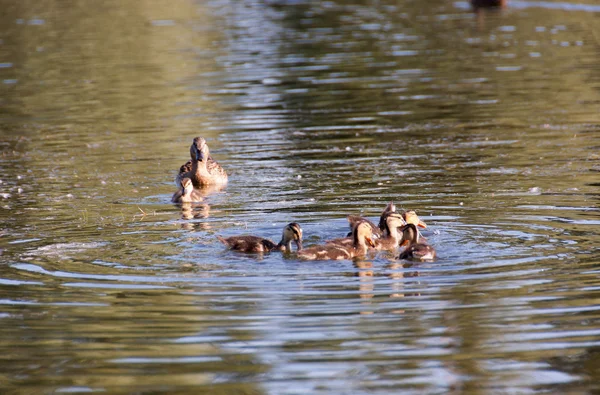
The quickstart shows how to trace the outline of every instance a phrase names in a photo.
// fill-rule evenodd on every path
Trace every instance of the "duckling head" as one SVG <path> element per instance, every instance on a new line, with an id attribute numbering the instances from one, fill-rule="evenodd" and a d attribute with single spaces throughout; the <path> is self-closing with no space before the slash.
<path id="1" fill-rule="evenodd" d="M 406 245 L 418 243 L 419 238 L 419 234 L 417 229 L 415 225 L 410 223 L 400 227 L 396 229 L 403 235 L 400 242 L 401 247 Z"/>
<path id="2" fill-rule="evenodd" d="M 281 244 L 286 246 L 287 249 L 291 250 L 291 243 L 292 241 L 296 244 L 298 251 L 302 250 L 302 237 L 303 231 L 298 223 L 290 223 L 284 227 Z"/>
<path id="3" fill-rule="evenodd" d="M 205 139 L 201 137 L 195 137 L 192 144 L 190 147 L 190 153 L 192 160 L 203 161 L 207 160 L 209 156 L 209 149 Z"/>
<path id="4" fill-rule="evenodd" d="M 380 229 L 384 230 L 386 225 L 386 220 L 389 215 L 396 212 L 396 207 L 394 203 L 390 202 L 383 211 L 380 217 L 380 220 L 378 226 Z"/>
<path id="5" fill-rule="evenodd" d="M 408 211 L 404 213 L 404 218 L 407 224 L 408 223 L 413 224 L 421 228 L 427 228 L 427 226 L 418 216 L 415 211 Z"/>
<path id="6" fill-rule="evenodd" d="M 395 213 L 390 213 L 385 219 L 386 227 L 389 233 L 390 229 L 394 229 L 401 226 L 406 225 L 406 221 L 404 219 L 401 214 Z"/>
<path id="7" fill-rule="evenodd" d="M 353 233 L 354 246 L 360 246 L 364 243 L 368 246 L 375 248 L 375 244 L 373 240 L 373 232 L 372 228 L 370 224 L 366 222 L 359 222 L 355 227 Z"/>

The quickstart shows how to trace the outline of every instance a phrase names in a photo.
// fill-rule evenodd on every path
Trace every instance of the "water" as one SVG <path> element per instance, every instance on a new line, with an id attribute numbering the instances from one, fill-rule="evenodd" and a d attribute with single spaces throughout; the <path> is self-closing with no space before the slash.
<path id="1" fill-rule="evenodd" d="M 5 2 L 0 20 L 0 286 L 1 392 L 39 393 L 92 392 L 125 393 L 301 394 L 312 393 L 594 393 L 600 389 L 600 310 L 598 306 L 600 245 L 600 139 L 597 6 L 591 2 L 511 2 L 507 10 L 472 15 L 467 2 L 235 2 L 178 2 Z M 295 220 L 303 225 L 306 246 L 347 232 L 346 215 L 360 213 L 375 218 L 392 199 L 399 207 L 416 210 L 429 226 L 425 233 L 440 255 L 435 263 L 398 262 L 390 253 L 352 262 L 300 262 L 291 255 L 252 256 L 225 251 L 215 237 L 251 233 L 278 239 L 284 224 Z M 176 171 L 187 159 L 189 143 L 197 134 L 206 137 L 215 158 L 231 173 L 227 189 L 210 193 L 204 203 L 186 211 L 169 203 Z"/>

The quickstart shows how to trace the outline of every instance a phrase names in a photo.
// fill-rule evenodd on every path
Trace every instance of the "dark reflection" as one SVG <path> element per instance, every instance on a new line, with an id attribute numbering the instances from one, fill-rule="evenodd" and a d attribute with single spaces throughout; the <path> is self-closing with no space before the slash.
<path id="1" fill-rule="evenodd" d="M 486 12 L 499 10 L 505 8 L 507 4 L 507 0 L 471 0 L 471 5 L 476 16 L 477 25 L 480 30 L 484 31 L 486 23 Z"/>
<path id="2" fill-rule="evenodd" d="M 576 353 L 571 353 L 567 355 L 553 357 L 549 359 L 549 362 L 555 369 L 579 375 L 583 375 L 587 378 L 592 379 L 600 377 L 600 347 L 596 346 L 592 346 L 584 349 Z M 593 392 L 600 389 L 600 384 L 593 382 L 586 389 Z M 569 386 L 565 384 L 564 389 L 568 388 Z"/>

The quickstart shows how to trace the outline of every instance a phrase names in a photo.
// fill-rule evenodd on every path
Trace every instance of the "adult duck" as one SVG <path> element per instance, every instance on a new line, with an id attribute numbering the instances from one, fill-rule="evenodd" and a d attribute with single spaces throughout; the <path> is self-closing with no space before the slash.
<path id="1" fill-rule="evenodd" d="M 191 178 L 194 188 L 200 188 L 205 186 L 214 185 L 223 186 L 227 184 L 228 178 L 226 171 L 211 157 L 208 146 L 204 138 L 200 137 L 195 137 L 190 148 L 190 160 L 181 166 L 175 181 L 177 186 L 181 186 L 181 181 L 185 178 Z"/>

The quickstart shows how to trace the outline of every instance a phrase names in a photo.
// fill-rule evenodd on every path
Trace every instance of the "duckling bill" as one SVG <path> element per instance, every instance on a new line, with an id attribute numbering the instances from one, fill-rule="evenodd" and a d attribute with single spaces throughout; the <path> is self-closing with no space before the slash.
<path id="1" fill-rule="evenodd" d="M 230 249 L 236 251 L 261 253 L 275 251 L 282 251 L 291 252 L 292 248 L 292 241 L 296 244 L 298 251 L 302 250 L 302 230 L 299 224 L 295 223 L 290 223 L 284 227 L 281 241 L 277 244 L 268 239 L 257 236 L 248 235 L 234 236 L 226 238 L 218 236 L 217 237 L 220 241 Z"/>

